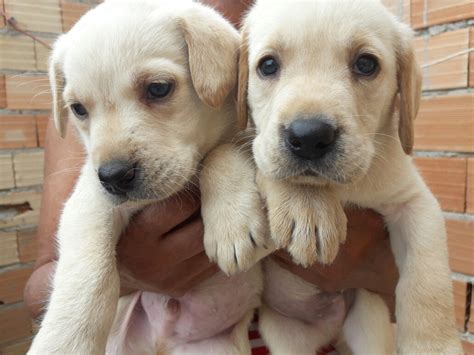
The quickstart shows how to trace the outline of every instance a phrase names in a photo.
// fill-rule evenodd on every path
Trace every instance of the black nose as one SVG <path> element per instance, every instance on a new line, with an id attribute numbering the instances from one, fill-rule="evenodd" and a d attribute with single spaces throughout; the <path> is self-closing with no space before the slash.
<path id="1" fill-rule="evenodd" d="M 318 117 L 319 118 L 301 118 L 294 121 L 285 129 L 284 134 L 285 142 L 289 150 L 295 155 L 301 158 L 308 159 L 317 159 L 322 157 L 325 153 L 329 151 L 336 139 L 336 129 L 327 119 L 323 119 Z"/>
<path id="2" fill-rule="evenodd" d="M 117 195 L 124 194 L 130 191 L 134 188 L 134 183 L 137 173 L 137 169 L 135 164 L 125 161 L 120 161 L 116 160 L 107 163 L 99 167 L 98 172 L 99 180 L 106 190 L 112 194 Z"/>

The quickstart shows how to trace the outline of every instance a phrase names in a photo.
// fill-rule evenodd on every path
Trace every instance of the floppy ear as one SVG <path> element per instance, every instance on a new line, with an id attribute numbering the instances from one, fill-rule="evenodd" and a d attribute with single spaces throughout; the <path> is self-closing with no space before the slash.
<path id="1" fill-rule="evenodd" d="M 66 131 L 68 112 L 63 100 L 63 93 L 65 82 L 62 66 L 63 56 L 63 52 L 59 40 L 55 45 L 54 50 L 50 58 L 49 69 L 49 77 L 53 99 L 53 105 L 52 112 L 55 125 L 60 135 L 64 138 Z"/>
<path id="2" fill-rule="evenodd" d="M 239 41 L 239 35 L 232 25 L 210 8 L 198 7 L 196 6 L 187 11 L 180 19 L 180 23 L 188 47 L 189 65 L 194 87 L 200 99 L 210 107 L 219 108 L 235 86 L 237 79 L 237 61 Z"/>
<path id="3" fill-rule="evenodd" d="M 418 111 L 421 97 L 422 75 L 420 68 L 417 63 L 415 57 L 414 50 L 411 43 L 412 37 L 411 30 L 404 28 L 400 43 L 398 55 L 398 71 L 397 75 L 398 83 L 398 88 L 400 97 L 399 124 L 399 136 L 403 149 L 406 154 L 411 154 L 414 143 L 414 121 Z"/>
<path id="4" fill-rule="evenodd" d="M 247 97 L 248 91 L 248 80 L 249 76 L 248 59 L 248 36 L 245 27 L 243 27 L 241 37 L 242 41 L 240 46 L 239 57 L 238 72 L 239 70 L 238 81 L 237 104 L 237 124 L 239 129 L 244 129 L 247 127 L 249 114 L 248 111 Z"/>

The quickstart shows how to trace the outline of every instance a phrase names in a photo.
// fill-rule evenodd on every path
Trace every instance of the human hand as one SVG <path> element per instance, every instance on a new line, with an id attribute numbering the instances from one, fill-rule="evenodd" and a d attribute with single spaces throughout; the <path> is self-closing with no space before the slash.
<path id="1" fill-rule="evenodd" d="M 123 233 L 117 246 L 117 258 L 121 279 L 122 293 L 126 293 L 136 290 L 143 290 L 162 293 L 175 297 L 179 297 L 203 281 L 215 274 L 218 270 L 217 266 L 209 261 L 203 247 L 203 224 L 199 212 L 200 203 L 199 198 L 190 193 L 181 192 L 163 202 L 148 206 L 131 219 L 129 225 Z"/>
<path id="2" fill-rule="evenodd" d="M 399 275 L 391 249 L 389 239 L 381 216 L 370 210 L 346 209 L 345 212 L 348 219 L 347 232 L 347 238 L 345 244 L 341 245 L 339 252 L 334 262 L 330 265 L 323 265 L 316 263 L 310 267 L 304 268 L 293 263 L 290 255 L 284 251 L 278 251 L 272 256 L 280 265 L 307 281 L 317 286 L 325 292 L 335 292 L 355 288 L 363 288 L 378 294 L 385 300 L 393 316 L 395 300 L 395 290 Z"/>

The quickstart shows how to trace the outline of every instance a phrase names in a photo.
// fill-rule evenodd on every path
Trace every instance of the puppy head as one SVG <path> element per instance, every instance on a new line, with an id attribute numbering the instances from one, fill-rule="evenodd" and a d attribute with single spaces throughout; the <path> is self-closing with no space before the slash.
<path id="1" fill-rule="evenodd" d="M 85 15 L 70 32 L 60 38 L 55 45 L 49 71 L 54 101 L 53 110 L 56 127 L 63 136 L 67 119 L 74 121 L 88 151 L 89 161 L 97 171 L 99 181 L 116 201 L 151 199 L 163 199 L 183 188 L 196 173 L 201 159 L 235 123 L 233 114 L 231 92 L 237 81 L 237 56 L 239 37 L 233 27 L 211 9 L 189 1 L 117 1 L 109 0 Z"/>
<path id="2" fill-rule="evenodd" d="M 307 1 L 281 1 L 259 0 L 244 22 L 241 50 L 238 99 L 239 125 L 244 126 L 249 112 L 258 131 L 253 148 L 257 164 L 264 174 L 274 179 L 290 179 L 298 182 L 319 184 L 334 183 L 345 184 L 355 181 L 366 173 L 379 149 L 380 138 L 398 130 L 400 143 L 406 153 L 410 153 L 413 145 L 413 121 L 418 109 L 421 79 L 411 46 L 411 30 L 396 20 L 379 1 L 347 2 L 342 6 L 336 1 L 319 0 Z M 393 121 L 393 111 L 399 103 L 399 122 Z M 397 139 L 396 132 L 391 140 Z"/>

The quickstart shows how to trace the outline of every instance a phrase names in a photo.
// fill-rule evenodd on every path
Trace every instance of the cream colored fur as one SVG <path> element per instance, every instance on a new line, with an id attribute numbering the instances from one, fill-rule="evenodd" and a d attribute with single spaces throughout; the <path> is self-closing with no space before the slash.
<path id="1" fill-rule="evenodd" d="M 252 118 L 251 124 L 256 130 L 253 151 L 258 170 L 257 182 L 267 204 L 272 238 L 278 247 L 287 249 L 298 264 L 309 265 L 316 261 L 330 263 L 336 256 L 340 243 L 344 242 L 346 220 L 342 210 L 342 205 L 355 205 L 376 210 L 385 218 L 400 275 L 396 291 L 397 354 L 458 354 L 462 352 L 454 325 L 453 302 L 444 221 L 439 205 L 419 175 L 409 155 L 413 146 L 413 125 L 421 94 L 421 77 L 411 44 L 411 29 L 396 20 L 378 0 L 348 1 L 314 0 L 310 1 L 258 0 L 244 21 L 241 46 L 238 108 L 241 128 L 246 126 L 247 115 Z M 344 326 L 319 333 L 308 324 L 278 314 L 265 305 L 262 311 L 262 332 L 273 353 L 312 354 L 340 332 L 339 349 L 359 354 L 391 353 L 391 334 L 387 307 L 376 295 L 360 290 Z M 328 116 L 340 130 L 339 143 L 340 151 L 327 166 L 316 171 L 316 176 L 306 176 L 295 164 L 282 141 L 281 130 L 298 117 L 322 114 Z M 319 291 L 312 285 L 294 281 L 271 263 L 265 274 L 278 273 L 279 277 L 270 278 L 287 286 L 281 288 L 290 301 L 299 302 L 301 295 L 317 295 Z M 369 79 L 356 77 L 351 68 L 358 54 L 367 52 L 376 56 L 381 64 L 378 74 Z M 270 54 L 278 59 L 280 71 L 275 77 L 261 78 L 257 69 L 259 60 Z M 219 264 L 234 262 L 228 252 L 217 257 L 223 259 Z M 270 300 L 274 296 L 266 286 L 265 297 Z"/>
<path id="2" fill-rule="evenodd" d="M 119 279 L 115 257 L 115 246 L 131 215 L 146 204 L 163 200 L 186 187 L 200 171 L 202 159 L 215 147 L 233 135 L 235 124 L 234 96 L 237 74 L 238 33 L 213 10 L 189 1 L 141 0 L 109 0 L 89 12 L 73 28 L 56 42 L 51 60 L 50 74 L 54 103 L 54 119 L 59 132 L 64 135 L 67 118 L 75 123 L 87 150 L 87 158 L 74 191 L 65 205 L 57 234 L 59 258 L 53 282 L 51 297 L 39 331 L 28 354 L 103 354 L 119 300 Z M 226 348 L 233 353 L 250 353 L 247 331 L 253 308 L 258 306 L 261 278 L 258 273 L 254 296 L 248 304 L 240 304 L 242 317 L 228 337 L 216 337 L 195 348 L 193 344 L 172 344 L 166 339 L 159 339 L 157 344 L 140 344 L 153 352 L 202 352 L 220 354 Z M 124 201 L 111 196 L 101 187 L 97 174 L 98 166 L 114 159 L 136 159 L 144 173 L 140 188 L 130 200 Z M 232 146 L 224 146 L 210 157 L 202 177 L 204 206 L 203 212 L 207 233 L 220 233 L 212 228 L 212 214 L 207 209 L 212 188 L 226 188 L 218 185 L 226 179 L 218 175 L 221 164 L 218 160 L 241 154 Z M 161 80 L 174 81 L 173 92 L 162 102 L 149 102 L 146 98 L 146 84 Z M 78 120 L 70 111 L 69 106 L 78 101 L 89 111 L 88 119 Z M 254 220 L 255 237 L 260 236 L 265 222 Z M 248 215 L 238 216 L 241 225 L 248 225 Z M 250 168 L 244 165 L 238 170 L 243 174 Z"/>

